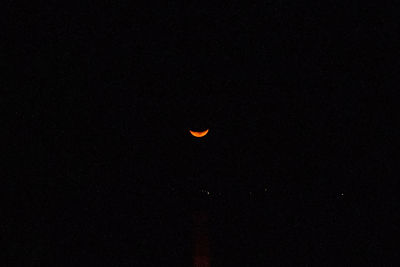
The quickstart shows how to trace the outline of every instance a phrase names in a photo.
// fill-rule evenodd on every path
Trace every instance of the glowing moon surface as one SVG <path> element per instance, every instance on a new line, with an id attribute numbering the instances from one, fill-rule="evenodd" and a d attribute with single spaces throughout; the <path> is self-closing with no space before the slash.
<path id="1" fill-rule="evenodd" d="M 198 137 L 199 138 L 204 136 L 208 133 L 209 129 L 207 129 L 207 130 L 199 132 L 195 131 L 189 130 L 191 134 L 195 137 Z"/>

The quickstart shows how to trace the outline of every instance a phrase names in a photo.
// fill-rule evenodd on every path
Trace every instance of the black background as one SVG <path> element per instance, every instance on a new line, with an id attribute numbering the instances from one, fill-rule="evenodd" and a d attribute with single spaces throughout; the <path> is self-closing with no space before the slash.
<path id="1" fill-rule="evenodd" d="M 397 248 L 389 244 L 398 231 L 393 218 L 398 215 L 397 182 L 393 173 L 395 154 L 394 137 L 399 134 L 393 107 L 396 88 L 394 77 L 398 69 L 396 44 L 398 26 L 394 7 L 326 1 L 311 4 L 289 1 L 267 1 L 263 3 L 168 3 L 146 7 L 135 3 L 81 3 L 75 6 L 53 2 L 23 4 L 9 1 L 5 3 L 7 14 L 2 19 L 6 30 L 2 38 L 2 59 L 5 71 L 1 104 L 6 118 L 3 124 L 5 151 L 3 158 L 6 181 L 3 187 L 6 206 L 0 228 L 6 241 L 5 266 L 192 266 L 192 215 L 195 210 L 206 210 L 210 216 L 211 256 L 212 266 L 320 266 L 394 263 Z M 208 135 L 200 139 L 190 136 L 188 129 L 201 130 L 210 129 Z"/>

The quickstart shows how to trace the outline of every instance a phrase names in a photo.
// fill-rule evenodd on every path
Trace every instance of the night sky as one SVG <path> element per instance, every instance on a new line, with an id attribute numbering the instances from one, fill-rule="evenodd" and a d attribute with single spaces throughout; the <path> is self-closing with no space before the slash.
<path id="1" fill-rule="evenodd" d="M 5 266 L 193 266 L 193 213 L 199 211 L 208 213 L 211 266 L 356 266 L 361 265 L 388 266 L 395 261 L 398 249 L 389 242 L 399 230 L 393 219 L 399 212 L 395 174 L 395 138 L 400 134 L 394 111 L 398 52 L 394 40 L 398 39 L 395 8 L 366 4 L 339 3 L 332 1 L 310 4 L 283 0 L 259 3 L 166 3 L 147 7 L 133 4 L 95 3 L 74 5 L 56 3 L 24 4 L 6 1 L 7 16 L 1 18 L 6 30 L 2 40 L 1 60 L 5 68 L 1 106 L 6 119 L 2 121 L 6 153 L 2 155 L 6 179 L 2 187 L 6 208 L 0 223 L 6 242 Z M 210 132 L 203 138 L 192 137 L 188 130 L 206 130 Z"/>

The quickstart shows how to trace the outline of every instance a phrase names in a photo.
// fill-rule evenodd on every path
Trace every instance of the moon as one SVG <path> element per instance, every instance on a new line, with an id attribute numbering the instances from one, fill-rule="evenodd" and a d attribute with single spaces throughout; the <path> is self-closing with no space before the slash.
<path id="1" fill-rule="evenodd" d="M 199 137 L 197 138 L 203 137 L 208 133 L 209 129 L 208 129 L 204 131 L 201 131 L 201 132 L 189 130 L 191 134 L 195 137 Z"/>

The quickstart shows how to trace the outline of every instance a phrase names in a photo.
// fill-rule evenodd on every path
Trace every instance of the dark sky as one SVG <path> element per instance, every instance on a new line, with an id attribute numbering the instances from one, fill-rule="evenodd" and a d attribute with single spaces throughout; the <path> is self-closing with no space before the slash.
<path id="1" fill-rule="evenodd" d="M 259 218 L 258 231 L 248 233 L 245 239 L 255 246 L 237 255 L 241 259 L 254 259 L 252 267 L 274 256 L 289 259 L 290 255 L 303 255 L 302 261 L 313 265 L 336 251 L 349 261 L 355 250 L 360 261 L 387 259 L 395 251 L 385 243 L 394 229 L 388 217 L 399 211 L 394 191 L 394 137 L 399 134 L 393 111 L 395 86 L 393 82 L 398 64 L 394 42 L 398 35 L 394 9 L 368 4 L 338 3 L 334 1 L 311 4 L 289 1 L 267 1 L 263 4 L 203 3 L 180 5 L 173 3 L 148 7 L 124 4 L 84 4 L 34 3 L 23 5 L 9 1 L 6 5 L 8 15 L 2 19 L 6 26 L 2 56 L 8 73 L 1 102 L 7 118 L 3 124 L 7 137 L 10 185 L 5 188 L 6 196 L 10 196 L 4 232 L 9 241 L 9 256 L 31 264 L 57 261 L 73 265 L 72 257 L 81 262 L 120 262 L 122 266 L 157 261 L 149 251 L 154 251 L 179 265 L 179 255 L 186 255 L 189 234 L 183 234 L 176 240 L 178 229 L 190 229 L 190 211 L 199 207 L 200 190 L 204 189 L 219 197 L 212 212 L 220 214 L 220 225 L 230 222 L 228 210 L 242 218 L 245 210 L 254 221 L 234 224 L 226 232 L 252 228 Z M 190 136 L 188 129 L 210 129 L 209 134 L 200 140 Z M 306 239 L 311 250 L 284 245 Z M 297 231 L 294 225 L 300 225 L 301 238 L 282 233 Z M 177 251 L 177 257 L 164 249 L 168 246 Z M 223 247 L 224 242 L 216 237 L 214 241 Z M 270 252 L 262 252 L 263 241 Z M 26 249 L 21 258 L 18 246 Z M 262 238 L 273 235 L 275 242 Z M 299 223 L 286 223 L 299 217 Z M 348 240 L 342 238 L 353 234 L 355 238 Z M 168 228 L 172 235 L 163 234 Z M 90 242 L 104 245 L 92 246 Z"/>

